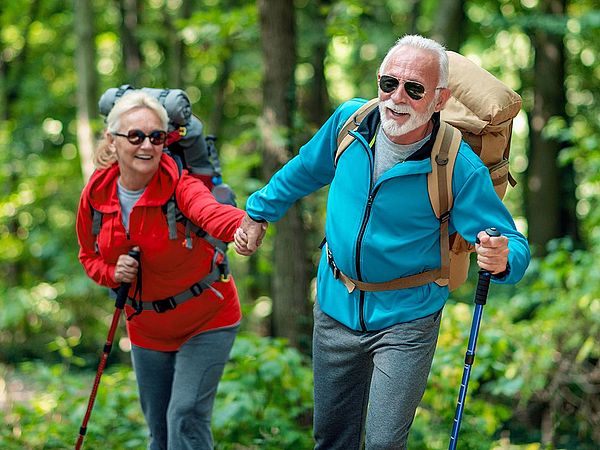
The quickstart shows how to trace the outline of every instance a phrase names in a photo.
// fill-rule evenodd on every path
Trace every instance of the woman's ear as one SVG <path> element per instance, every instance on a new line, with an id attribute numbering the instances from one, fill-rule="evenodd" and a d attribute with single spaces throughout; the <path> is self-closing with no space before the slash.
<path id="1" fill-rule="evenodd" d="M 114 137 L 112 133 L 107 129 L 105 130 L 104 131 L 104 136 L 108 143 L 110 144 L 114 144 Z"/>

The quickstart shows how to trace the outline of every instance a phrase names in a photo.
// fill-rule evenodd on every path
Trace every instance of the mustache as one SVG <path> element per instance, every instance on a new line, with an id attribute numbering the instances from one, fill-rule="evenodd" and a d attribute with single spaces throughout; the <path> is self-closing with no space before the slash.
<path id="1" fill-rule="evenodd" d="M 397 113 L 409 113 L 407 114 L 414 113 L 414 112 L 413 108 L 408 105 L 402 104 L 399 105 L 394 103 L 391 99 L 389 99 L 381 103 L 382 106 L 391 110 Z"/>

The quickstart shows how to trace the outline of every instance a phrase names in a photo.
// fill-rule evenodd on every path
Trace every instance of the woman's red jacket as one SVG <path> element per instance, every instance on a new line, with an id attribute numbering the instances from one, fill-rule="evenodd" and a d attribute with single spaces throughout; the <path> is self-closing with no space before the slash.
<path id="1" fill-rule="evenodd" d="M 218 203 L 202 182 L 183 171 L 180 177 L 176 163 L 167 155 L 163 153 L 158 170 L 131 211 L 128 233 L 123 226 L 119 201 L 117 194 L 118 164 L 95 172 L 83 190 L 79 205 L 76 228 L 80 247 L 79 258 L 88 276 L 101 285 L 114 288 L 119 285 L 113 278 L 117 258 L 137 245 L 141 249 L 142 297 L 145 301 L 160 300 L 183 292 L 210 272 L 215 250 L 209 243 L 194 234 L 191 249 L 185 247 L 185 226 L 177 223 L 178 239 L 169 240 L 167 223 L 163 207 L 175 192 L 177 206 L 184 215 L 217 239 L 231 243 L 235 231 L 242 221 L 244 212 L 234 207 Z M 241 312 L 236 288 L 232 278 L 227 282 L 216 281 L 212 286 L 222 294 L 223 300 L 209 289 L 179 305 L 175 309 L 162 313 L 145 310 L 127 322 L 128 334 L 133 345 L 161 351 L 175 351 L 189 338 L 204 331 L 236 325 L 241 319 Z M 98 236 L 94 236 L 92 230 L 93 208 L 102 213 L 102 224 Z M 124 309 L 128 316 L 134 311 L 128 304 Z M 136 287 L 134 281 L 130 293 L 132 297 Z"/>

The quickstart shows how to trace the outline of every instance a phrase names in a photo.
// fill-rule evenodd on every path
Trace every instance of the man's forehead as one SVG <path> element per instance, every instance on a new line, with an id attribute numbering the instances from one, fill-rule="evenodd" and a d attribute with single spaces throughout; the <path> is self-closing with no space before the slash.
<path id="1" fill-rule="evenodd" d="M 433 71 L 437 75 L 438 63 L 435 53 L 431 51 L 407 46 L 403 46 L 395 50 L 391 55 L 384 68 L 385 73 L 404 71 L 425 76 Z"/>

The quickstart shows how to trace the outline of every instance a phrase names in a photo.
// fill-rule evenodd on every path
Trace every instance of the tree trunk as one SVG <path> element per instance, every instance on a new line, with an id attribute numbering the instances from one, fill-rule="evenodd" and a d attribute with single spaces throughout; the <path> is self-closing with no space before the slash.
<path id="1" fill-rule="evenodd" d="M 551 446 L 554 441 L 554 425 L 552 415 L 552 410 L 549 405 L 542 411 L 541 424 L 541 442 L 544 448 L 552 448 Z"/>
<path id="2" fill-rule="evenodd" d="M 135 34 L 138 23 L 140 5 L 138 5 L 138 0 L 119 0 L 119 9 L 121 13 L 121 18 L 120 31 L 122 47 L 122 59 L 125 66 L 126 76 L 125 84 L 130 84 L 136 87 L 138 82 L 142 59 L 138 41 Z"/>
<path id="3" fill-rule="evenodd" d="M 167 61 L 167 68 L 168 78 L 167 83 L 170 88 L 179 88 L 183 89 L 185 80 L 183 75 L 187 66 L 185 56 L 185 45 L 173 23 L 173 19 L 167 12 L 164 15 L 165 26 L 168 31 L 167 49 L 164 49 Z M 191 17 L 192 9 L 192 2 L 189 0 L 183 0 L 179 8 L 177 9 L 176 20 L 186 20 Z"/>
<path id="4" fill-rule="evenodd" d="M 5 121 L 9 119 L 8 110 L 8 86 L 7 88 L 8 80 L 8 65 L 4 59 L 5 48 L 0 43 L 0 121 Z"/>
<path id="5" fill-rule="evenodd" d="M 527 173 L 528 187 L 526 208 L 529 227 L 529 240 L 540 254 L 545 254 L 545 245 L 552 239 L 569 235 L 577 239 L 577 228 L 572 167 L 559 167 L 558 157 L 560 152 L 567 144 L 555 136 L 549 136 L 544 130 L 551 118 L 557 117 L 567 121 L 565 110 L 564 74 L 564 47 L 561 35 L 551 34 L 541 28 L 532 32 L 532 40 L 535 49 L 534 72 L 534 103 L 530 118 L 530 145 L 529 164 Z M 540 3 L 541 12 L 557 15 L 565 15 L 565 0 L 545 0 Z"/>
<path id="6" fill-rule="evenodd" d="M 445 45 L 448 50 L 452 50 L 458 52 L 465 38 L 464 33 L 465 27 L 462 25 L 465 23 L 464 0 L 440 0 L 438 3 L 437 11 L 431 33 L 431 38 Z"/>
<path id="7" fill-rule="evenodd" d="M 97 94 L 96 89 L 95 54 L 93 20 L 90 0 L 75 0 L 75 25 L 78 44 L 76 50 L 76 67 L 78 80 L 77 87 L 77 137 L 80 161 L 84 182 L 87 182 L 93 171 L 93 161 L 94 139 L 91 123 L 91 119 L 96 116 L 96 102 Z"/>
<path id="8" fill-rule="evenodd" d="M 34 24 L 38 20 L 40 13 L 41 0 L 36 0 L 31 3 L 29 10 L 23 12 L 23 16 L 27 21 L 22 31 L 24 43 L 19 55 L 8 64 L 3 59 L 4 55 L 0 55 L 2 60 L 0 69 L 2 73 L 0 76 L 3 83 L 2 95 L 0 99 L 3 103 L 1 120 L 9 120 L 13 106 L 17 104 L 21 91 L 22 82 L 26 76 L 30 47 L 30 32 Z M 6 154 L 1 159 L 6 176 L 3 180 L 2 195 L 7 198 L 15 193 L 15 189 L 19 182 L 19 175 L 17 171 L 15 157 L 9 144 L 5 150 Z M 6 287 L 20 286 L 23 280 L 24 266 L 23 258 L 12 261 L 10 259 L 0 266 L 0 275 L 5 281 Z M 6 219 L 6 224 L 9 234 L 16 235 L 19 225 L 18 218 L 14 216 Z"/>
<path id="9" fill-rule="evenodd" d="M 267 179 L 291 157 L 291 131 L 294 100 L 295 40 L 294 9 L 293 0 L 258 0 L 264 68 L 262 128 L 264 149 L 263 154 L 263 174 Z M 274 335 L 287 338 L 292 345 L 301 346 L 305 338 L 303 327 L 308 310 L 308 285 L 305 234 L 298 203 L 289 210 L 284 218 L 277 223 L 274 243 L 273 298 L 273 313 L 272 322 Z"/>
<path id="10" fill-rule="evenodd" d="M 327 18 L 332 2 L 331 0 L 319 0 L 308 3 L 306 13 L 312 17 L 312 26 L 318 36 L 311 48 L 310 53 L 310 62 L 313 68 L 314 72 L 311 83 L 305 89 L 305 94 L 300 106 L 302 112 L 308 123 L 310 128 L 320 127 L 327 119 L 330 113 L 330 109 L 329 98 L 325 73 L 325 61 L 329 39 L 325 32 L 327 24 Z M 302 141 L 306 140 L 303 135 Z"/>
<path id="11" fill-rule="evenodd" d="M 215 82 L 216 86 L 216 90 L 214 96 L 214 106 L 211 114 L 210 129 L 208 130 L 209 134 L 213 134 L 217 136 L 221 135 L 221 129 L 223 121 L 226 95 L 225 94 L 227 86 L 232 70 L 232 57 L 227 55 L 221 63 L 221 67 L 218 78 Z M 229 55 L 233 55 L 233 51 L 229 51 Z"/>

